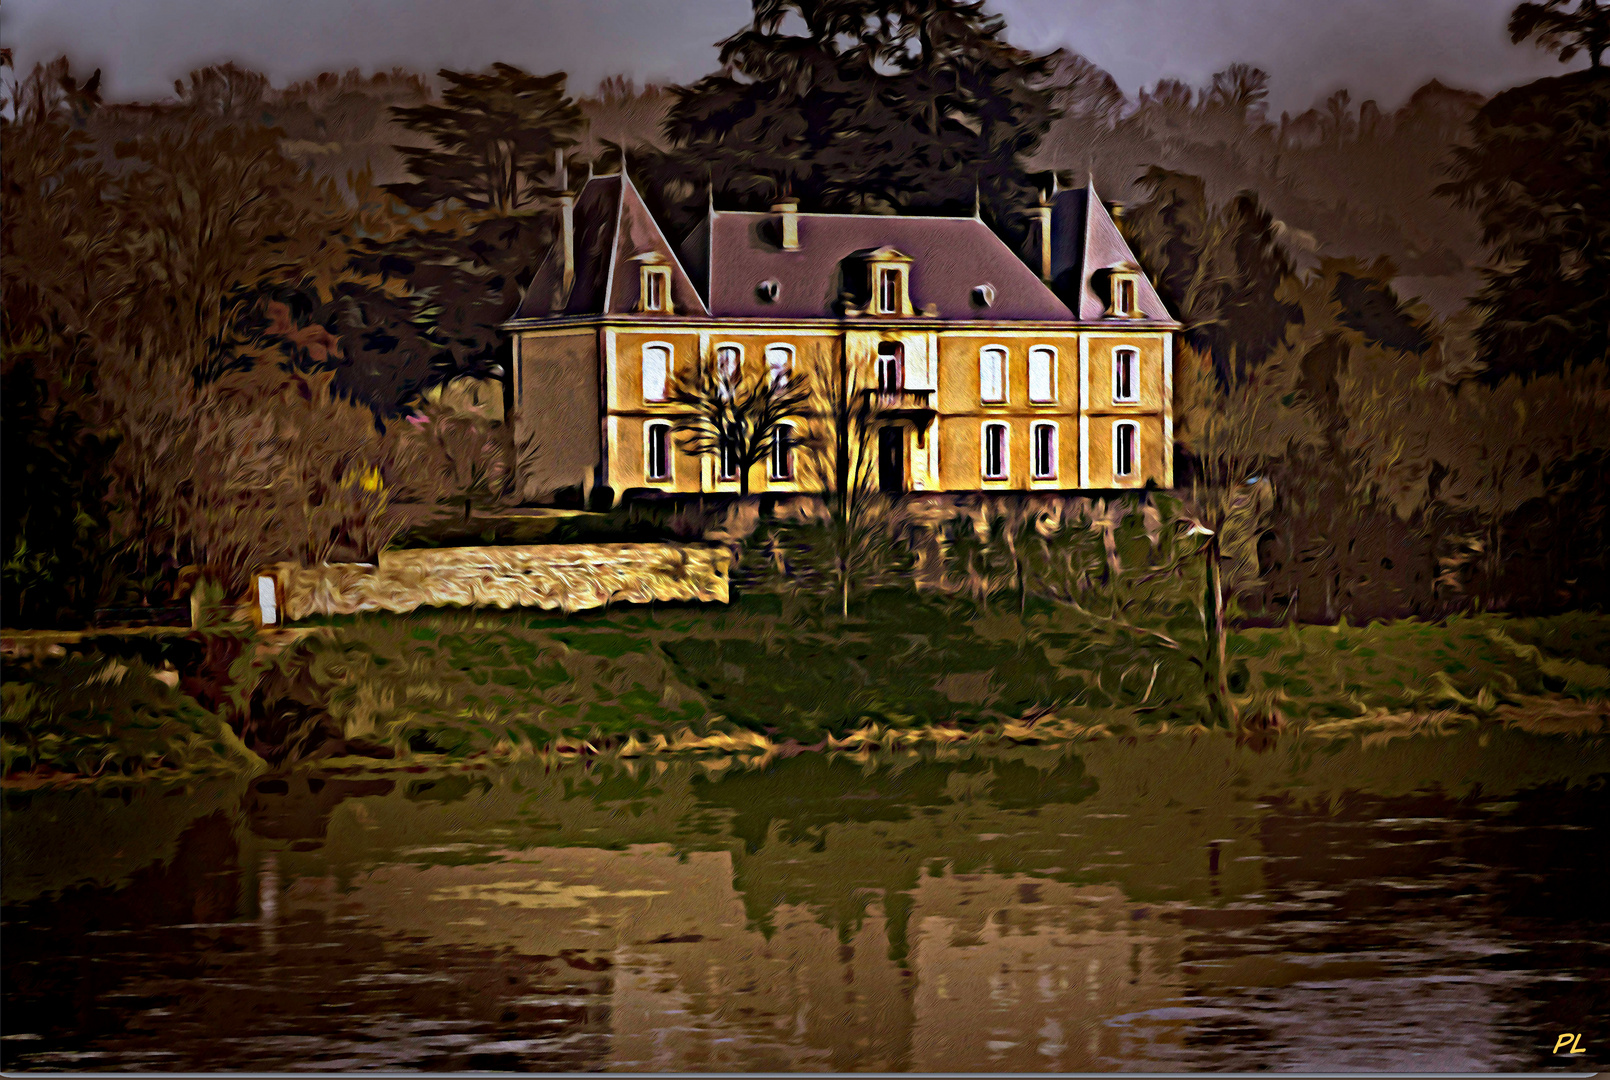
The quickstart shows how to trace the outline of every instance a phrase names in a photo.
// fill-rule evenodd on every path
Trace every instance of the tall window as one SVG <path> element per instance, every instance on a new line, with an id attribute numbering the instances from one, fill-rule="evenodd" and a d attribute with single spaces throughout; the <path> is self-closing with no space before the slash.
<path id="1" fill-rule="evenodd" d="M 879 392 L 885 394 L 896 392 L 904 388 L 903 357 L 903 348 L 898 342 L 881 342 L 878 347 L 877 368 L 877 387 Z"/>
<path id="2" fill-rule="evenodd" d="M 731 481 L 738 479 L 739 467 L 736 443 L 724 436 L 719 439 L 719 479 L 723 481 Z"/>
<path id="3" fill-rule="evenodd" d="M 898 313 L 900 309 L 900 270 L 885 268 L 879 270 L 879 310 L 883 313 Z"/>
<path id="4" fill-rule="evenodd" d="M 660 312 L 668 310 L 667 300 L 669 289 L 669 272 L 666 268 L 644 267 L 642 275 L 642 307 L 644 311 Z"/>
<path id="5" fill-rule="evenodd" d="M 983 428 L 982 469 L 983 478 L 987 480 L 1006 480 L 1008 471 L 1007 425 L 1003 423 L 986 423 Z"/>
<path id="6" fill-rule="evenodd" d="M 1000 346 L 986 346 L 980 353 L 981 400 L 986 403 L 1001 403 L 1006 401 L 1007 359 L 1007 350 Z"/>
<path id="7" fill-rule="evenodd" d="M 1029 353 L 1029 397 L 1031 402 L 1042 403 L 1055 401 L 1055 368 L 1056 354 L 1053 348 L 1045 346 L 1032 347 Z"/>
<path id="8" fill-rule="evenodd" d="M 720 377 L 723 381 L 731 384 L 736 382 L 740 374 L 742 361 L 742 350 L 740 346 L 731 344 L 718 345 L 716 352 L 717 370 Z"/>
<path id="9" fill-rule="evenodd" d="M 650 402 L 664 401 L 667 397 L 667 390 L 671 372 L 672 350 L 670 345 L 663 343 L 648 343 L 643 346 L 642 355 L 642 384 L 644 400 Z"/>
<path id="10" fill-rule="evenodd" d="M 1136 312 L 1136 285 L 1134 279 L 1127 277 L 1119 277 L 1116 282 L 1116 300 L 1115 305 L 1116 313 L 1122 315 L 1130 315 Z"/>
<path id="11" fill-rule="evenodd" d="M 780 344 L 773 344 L 766 347 L 765 356 L 768 374 L 774 386 L 782 387 L 787 384 L 792 373 L 794 354 L 792 346 Z"/>
<path id="12" fill-rule="evenodd" d="M 1137 424 L 1122 421 L 1113 426 L 1113 473 L 1115 479 L 1129 478 L 1134 475 L 1136 466 L 1137 433 Z"/>
<path id="13" fill-rule="evenodd" d="M 671 474 L 671 426 L 665 423 L 650 423 L 646 429 L 645 446 L 645 471 L 647 479 L 654 481 L 663 481 L 669 479 Z"/>
<path id="14" fill-rule="evenodd" d="M 1032 477 L 1037 480 L 1048 480 L 1057 478 L 1057 424 L 1050 422 L 1041 422 L 1033 425 L 1031 429 L 1032 464 Z"/>
<path id="15" fill-rule="evenodd" d="M 724 400 L 731 396 L 731 391 L 740 381 L 742 362 L 742 351 L 740 346 L 729 344 L 716 346 L 716 369 L 718 380 L 718 392 Z"/>
<path id="16" fill-rule="evenodd" d="M 1137 349 L 1121 348 L 1113 351 L 1113 402 L 1118 403 L 1132 403 L 1138 401 L 1138 375 L 1139 359 Z"/>
<path id="17" fill-rule="evenodd" d="M 770 469 L 770 475 L 772 480 L 791 480 L 794 476 L 794 430 L 793 425 L 785 423 L 777 426 L 772 439 Z"/>

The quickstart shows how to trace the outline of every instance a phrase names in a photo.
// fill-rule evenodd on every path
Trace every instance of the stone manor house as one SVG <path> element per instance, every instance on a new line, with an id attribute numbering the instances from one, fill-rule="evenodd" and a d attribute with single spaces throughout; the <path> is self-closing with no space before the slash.
<path id="1" fill-rule="evenodd" d="M 522 494 L 538 500 L 564 488 L 670 493 L 737 492 L 739 480 L 720 454 L 688 455 L 672 426 L 680 409 L 670 390 L 702 365 L 822 380 L 839 370 L 840 349 L 857 386 L 876 396 L 878 420 L 861 445 L 877 455 L 874 480 L 882 490 L 902 492 L 1105 490 L 1172 485 L 1172 344 L 1178 329 L 1091 185 L 1055 194 L 1039 206 L 1034 257 L 1021 259 L 980 218 L 804 213 L 787 200 L 764 212 L 710 211 L 680 245 L 672 245 L 626 175 L 591 177 L 577 195 L 563 197 L 561 237 L 540 267 L 507 329 L 514 337 L 512 419 L 517 440 L 536 435 L 522 468 Z M 751 492 L 820 491 L 823 486 L 797 437 L 777 439 L 770 460 L 750 473 Z"/>

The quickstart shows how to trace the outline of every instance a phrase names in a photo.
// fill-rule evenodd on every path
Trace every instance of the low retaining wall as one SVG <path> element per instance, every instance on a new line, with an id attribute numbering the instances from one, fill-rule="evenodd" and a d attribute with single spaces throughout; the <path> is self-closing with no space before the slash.
<path id="1" fill-rule="evenodd" d="M 281 563 L 263 571 L 274 580 L 277 621 L 374 611 L 405 613 L 423 606 L 492 606 L 502 608 L 533 607 L 571 611 L 600 607 L 610 602 L 687 601 L 728 602 L 730 554 L 725 548 L 664 543 L 540 545 L 383 551 L 378 565 L 330 564 L 310 567 Z"/>

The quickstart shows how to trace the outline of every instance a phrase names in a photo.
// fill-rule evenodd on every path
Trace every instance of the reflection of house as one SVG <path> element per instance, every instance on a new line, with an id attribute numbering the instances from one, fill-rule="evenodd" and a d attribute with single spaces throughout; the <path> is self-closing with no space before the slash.
<path id="1" fill-rule="evenodd" d="M 712 211 L 677 249 L 671 246 L 628 178 L 595 177 L 564 204 L 561 241 L 549 252 L 508 328 L 515 336 L 513 395 L 517 438 L 537 437 L 522 484 L 530 497 L 577 484 L 675 492 L 738 490 L 718 456 L 689 457 L 676 442 L 668 388 L 708 364 L 747 372 L 806 373 L 818 388 L 836 380 L 873 396 L 881 411 L 865 452 L 877 454 L 877 480 L 888 491 L 1120 489 L 1172 482 L 1172 332 L 1177 328 L 1092 188 L 1062 192 L 1038 210 L 1038 242 L 1032 270 L 979 219 L 802 213 L 785 201 L 768 213 Z M 809 463 L 786 450 L 750 478 L 753 491 L 818 488 Z"/>

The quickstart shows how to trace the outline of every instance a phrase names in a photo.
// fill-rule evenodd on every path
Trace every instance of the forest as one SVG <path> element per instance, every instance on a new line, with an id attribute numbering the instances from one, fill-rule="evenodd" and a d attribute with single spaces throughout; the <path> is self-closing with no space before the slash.
<path id="1" fill-rule="evenodd" d="M 1610 71 L 1601 65 L 1607 8 L 1523 3 L 1510 24 L 1518 48 L 1544 47 L 1591 64 L 1489 98 L 1430 82 L 1393 111 L 1340 90 L 1301 115 L 1268 115 L 1269 76 L 1237 63 L 1197 88 L 1167 78 L 1133 96 L 1082 56 L 1016 47 L 1002 19 L 961 0 L 755 0 L 752 22 L 721 43 L 717 71 L 688 85 L 639 87 L 622 76 L 590 90 L 499 62 L 481 71 L 331 73 L 285 87 L 232 63 L 193 71 L 162 102 L 113 102 L 66 58 L 7 76 L 0 139 L 0 346 L 3 350 L 3 625 L 83 627 L 104 611 L 170 605 L 202 574 L 235 592 L 266 561 L 368 560 L 437 508 L 467 514 L 513 506 L 520 455 L 498 409 L 465 404 L 452 387 L 502 378 L 508 344 L 499 331 L 556 230 L 558 197 L 593 173 L 627 169 L 674 241 L 708 206 L 758 208 L 785 194 L 818 211 L 980 213 L 1012 245 L 1024 241 L 1029 208 L 1051 184 L 1096 183 L 1183 329 L 1177 383 L 1178 490 L 1146 502 L 1209 533 L 1232 619 L 1261 625 L 1603 608 L 1610 533 L 1605 479 L 1610 427 Z"/>

